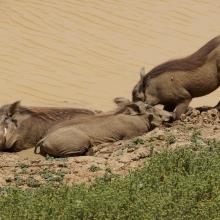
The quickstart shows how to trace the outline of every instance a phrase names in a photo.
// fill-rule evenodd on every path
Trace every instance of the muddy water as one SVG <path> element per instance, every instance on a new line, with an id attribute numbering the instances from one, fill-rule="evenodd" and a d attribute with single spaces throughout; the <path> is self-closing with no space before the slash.
<path id="1" fill-rule="evenodd" d="M 27 105 L 54 106 L 80 106 L 106 110 L 112 107 L 112 99 L 117 96 L 130 97 L 132 88 L 139 78 L 139 70 L 143 65 L 148 70 L 166 60 L 181 57 L 192 53 L 213 37 L 220 34 L 220 0 L 185 0 L 181 1 L 169 0 L 159 0 L 155 1 L 147 0 L 128 1 L 104 0 L 85 1 L 57 0 L 0 0 L 0 104 L 6 103 L 20 99 Z M 192 105 L 205 104 L 215 104 L 219 99 L 220 89 L 209 96 L 194 100 Z"/>

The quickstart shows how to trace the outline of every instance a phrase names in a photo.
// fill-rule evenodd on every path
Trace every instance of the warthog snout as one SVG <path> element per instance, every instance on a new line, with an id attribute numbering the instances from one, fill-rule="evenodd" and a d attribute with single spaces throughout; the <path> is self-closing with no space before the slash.
<path id="1" fill-rule="evenodd" d="M 162 121 L 165 122 L 170 122 L 174 119 L 174 115 L 171 113 L 166 114 L 168 115 L 162 115 Z"/>

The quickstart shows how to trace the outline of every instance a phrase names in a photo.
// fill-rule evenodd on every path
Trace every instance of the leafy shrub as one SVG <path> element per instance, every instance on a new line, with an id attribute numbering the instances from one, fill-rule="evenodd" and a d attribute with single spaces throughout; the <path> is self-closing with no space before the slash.
<path id="1" fill-rule="evenodd" d="M 94 172 L 98 171 L 99 169 L 100 171 L 100 167 L 99 167 L 95 164 L 94 164 L 89 167 L 89 171 Z"/>
<path id="2" fill-rule="evenodd" d="M 133 141 L 134 144 L 136 145 L 140 144 L 143 145 L 145 143 L 143 139 L 141 138 L 135 138 Z"/>
<path id="3" fill-rule="evenodd" d="M 0 190 L 0 219 L 121 219 L 206 219 L 220 219 L 220 161 L 219 152 L 215 151 L 215 148 L 195 152 L 189 147 L 173 151 L 169 151 L 157 154 L 150 159 L 148 163 L 143 169 L 130 173 L 126 177 L 116 176 L 109 172 L 106 176 L 99 178 L 92 186 L 78 185 L 70 187 L 65 186 L 55 189 L 50 185 L 46 186 L 41 186 L 37 189 L 25 190 L 14 188 L 4 188 Z"/>

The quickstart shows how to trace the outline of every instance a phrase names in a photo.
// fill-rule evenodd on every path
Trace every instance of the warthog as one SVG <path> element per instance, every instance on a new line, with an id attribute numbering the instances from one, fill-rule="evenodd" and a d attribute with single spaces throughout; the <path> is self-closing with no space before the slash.
<path id="1" fill-rule="evenodd" d="M 75 108 L 66 108 L 44 107 L 29 107 L 21 106 L 19 101 L 18 101 L 11 104 L 2 106 L 0 109 L 0 151 L 18 151 L 29 148 L 34 147 L 38 142 L 45 134 L 50 127 L 62 121 L 75 118 L 79 118 L 95 114 L 95 111 L 85 109 Z"/>
<path id="2" fill-rule="evenodd" d="M 217 36 L 191 55 L 184 58 L 166 62 L 154 68 L 146 75 L 144 69 L 141 70 L 141 78 L 134 88 L 132 94 L 133 101 L 141 100 L 153 106 L 159 104 L 164 105 L 164 109 L 168 111 L 175 111 L 175 118 L 179 119 L 181 114 L 186 112 L 186 111 L 193 97 L 199 97 L 208 94 L 218 88 L 220 83 L 220 36 Z"/>
<path id="3" fill-rule="evenodd" d="M 47 154 L 58 157 L 74 155 L 82 155 L 93 145 L 108 142 L 114 142 L 119 140 L 126 139 L 141 135 L 158 126 L 164 121 L 169 121 L 171 114 L 160 109 L 154 108 L 142 102 L 122 104 L 122 100 L 118 99 L 114 101 L 120 106 L 115 112 L 103 114 L 85 118 L 77 123 L 75 120 L 62 123 L 52 128 L 44 138 L 39 142 L 40 152 L 43 154 Z"/>

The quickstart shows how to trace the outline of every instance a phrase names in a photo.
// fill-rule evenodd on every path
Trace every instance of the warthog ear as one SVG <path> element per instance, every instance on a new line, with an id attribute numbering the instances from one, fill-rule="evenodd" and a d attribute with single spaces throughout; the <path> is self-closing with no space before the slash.
<path id="1" fill-rule="evenodd" d="M 145 75 L 145 67 L 142 67 L 140 71 L 140 77 L 142 81 Z"/>
<path id="2" fill-rule="evenodd" d="M 117 98 L 113 98 L 115 99 L 113 100 L 115 104 L 119 106 L 119 107 L 127 105 L 131 103 L 132 102 L 128 99 L 123 97 L 115 97 Z"/>
<path id="3" fill-rule="evenodd" d="M 146 104 L 142 101 L 138 101 L 132 104 L 134 105 L 137 112 L 141 114 L 145 114 L 149 108 L 150 110 L 151 108 L 151 106 L 150 106 L 147 108 L 148 105 Z"/>
<path id="4" fill-rule="evenodd" d="M 149 113 L 148 115 L 148 119 L 150 123 L 151 127 L 158 127 L 161 123 L 160 117 L 155 117 L 157 116 L 153 113 Z"/>
<path id="5" fill-rule="evenodd" d="M 134 103 L 132 103 L 128 105 L 127 104 L 125 114 L 132 115 L 137 115 L 141 114 L 141 112 L 139 106 Z"/>
<path id="6" fill-rule="evenodd" d="M 129 110 L 129 114 L 134 115 L 146 114 L 146 110 L 145 105 L 147 105 L 143 102 L 141 101 L 137 101 L 139 102 L 132 103 L 128 105 L 127 106 L 130 111 Z"/>
<path id="7" fill-rule="evenodd" d="M 8 106 L 8 110 L 7 111 L 8 116 L 12 116 L 17 112 L 18 108 L 20 105 L 20 101 L 17 101 Z"/>

